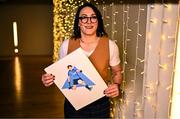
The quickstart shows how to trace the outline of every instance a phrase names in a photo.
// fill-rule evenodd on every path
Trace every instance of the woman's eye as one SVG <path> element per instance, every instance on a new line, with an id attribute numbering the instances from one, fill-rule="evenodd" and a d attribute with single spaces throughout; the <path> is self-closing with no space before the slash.
<path id="1" fill-rule="evenodd" d="M 89 17 L 82 17 L 82 19 L 87 19 Z"/>
<path id="2" fill-rule="evenodd" d="M 83 16 L 78 18 L 82 19 L 87 19 L 87 17 L 85 16 Z"/>

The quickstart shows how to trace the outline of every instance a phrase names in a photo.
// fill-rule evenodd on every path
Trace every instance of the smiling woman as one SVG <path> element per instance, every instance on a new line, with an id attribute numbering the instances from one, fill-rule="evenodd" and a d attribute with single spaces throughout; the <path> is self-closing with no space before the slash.
<path id="1" fill-rule="evenodd" d="M 96 15 L 93 10 L 92 8 L 88 7 L 85 8 L 84 7 L 80 13 L 79 17 L 80 21 L 79 22 L 79 26 L 81 31 L 81 35 L 86 35 L 84 36 L 89 35 L 94 35 L 95 38 L 96 36 L 96 32 L 98 21 Z M 86 39 L 86 38 L 85 36 L 84 39 L 81 40 L 85 42 L 85 40 L 89 41 L 87 42 L 92 42 L 92 40 L 97 40 L 96 38 L 94 39 Z M 81 37 L 83 38 L 83 36 Z"/>
<path id="2" fill-rule="evenodd" d="M 108 85 L 107 89 L 100 93 L 104 93 L 104 97 L 98 100 L 79 110 L 75 110 L 75 109 L 67 99 L 65 99 L 64 107 L 65 117 L 66 118 L 109 118 L 110 116 L 110 105 L 109 98 L 113 98 L 119 96 L 119 83 L 120 85 L 122 79 L 121 72 L 119 55 L 119 51 L 117 46 L 115 42 L 111 40 L 107 37 L 107 33 L 105 31 L 102 16 L 100 12 L 93 4 L 89 3 L 84 3 L 84 4 L 80 6 L 77 10 L 75 17 L 74 24 L 73 33 L 70 39 L 64 40 L 60 48 L 59 54 L 61 59 L 78 48 L 82 49 L 84 53 L 89 59 L 106 83 L 110 80 L 108 76 L 108 69 L 110 65 L 110 67 L 113 75 L 112 76 L 112 84 Z M 43 74 L 42 77 L 42 81 L 44 85 L 48 87 L 49 86 L 53 84 L 54 76 L 50 74 Z M 100 55 L 103 54 L 103 56 Z"/>

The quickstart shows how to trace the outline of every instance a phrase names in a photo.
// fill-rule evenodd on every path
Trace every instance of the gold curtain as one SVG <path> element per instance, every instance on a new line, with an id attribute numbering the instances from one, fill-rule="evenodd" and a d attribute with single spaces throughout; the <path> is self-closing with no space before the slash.
<path id="1" fill-rule="evenodd" d="M 58 57 L 58 52 L 60 45 L 64 39 L 68 39 L 71 35 L 73 27 L 75 12 L 78 6 L 88 1 L 89 3 L 89 0 L 57 0 L 53 0 L 54 7 L 53 12 L 54 18 L 53 25 L 54 29 L 53 27 L 54 44 L 54 49 L 53 60 L 56 61 L 57 61 L 59 56 Z"/>

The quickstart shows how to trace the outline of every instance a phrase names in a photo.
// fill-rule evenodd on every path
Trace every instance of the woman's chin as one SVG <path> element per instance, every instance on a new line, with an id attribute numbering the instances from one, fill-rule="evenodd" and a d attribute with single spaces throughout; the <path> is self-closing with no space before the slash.
<path id="1" fill-rule="evenodd" d="M 96 32 L 88 31 L 89 32 L 85 32 L 84 35 L 86 35 L 91 36 L 96 34 Z"/>

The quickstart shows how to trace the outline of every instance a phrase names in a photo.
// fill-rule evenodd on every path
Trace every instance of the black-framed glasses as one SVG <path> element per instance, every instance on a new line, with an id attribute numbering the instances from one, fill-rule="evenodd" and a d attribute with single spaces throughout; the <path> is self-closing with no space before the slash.
<path id="1" fill-rule="evenodd" d="M 90 18 L 90 20 L 91 23 L 96 23 L 97 21 L 97 17 L 95 16 L 88 17 L 86 16 L 82 16 L 78 18 L 80 19 L 82 23 L 87 23 Z"/>

